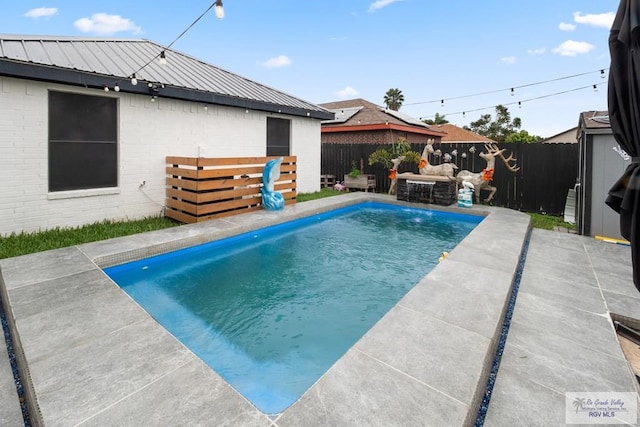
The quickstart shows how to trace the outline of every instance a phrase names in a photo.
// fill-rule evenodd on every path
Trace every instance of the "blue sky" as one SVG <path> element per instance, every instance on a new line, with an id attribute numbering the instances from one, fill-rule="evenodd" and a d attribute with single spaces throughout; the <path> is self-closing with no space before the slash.
<path id="1" fill-rule="evenodd" d="M 600 70 L 604 69 L 607 77 L 610 60 L 607 42 L 610 27 L 618 5 L 618 0 L 448 0 L 342 0 L 311 1 L 287 0 L 223 0 L 225 16 L 219 20 L 212 9 L 173 45 L 175 49 L 242 76 L 314 103 L 360 98 L 382 105 L 385 92 L 391 88 L 401 89 L 405 99 L 401 112 L 419 118 L 429 118 L 439 113 L 458 126 L 467 125 L 484 114 L 495 116 L 494 105 L 506 105 L 512 117 L 521 117 L 522 129 L 547 138 L 577 125 L 580 112 L 591 110 L 607 110 L 606 79 L 601 78 Z M 23 0 L 19 2 L 4 2 L 0 22 L 4 34 L 96 36 L 119 38 L 145 38 L 166 46 L 172 42 L 212 4 L 213 0 L 133 2 L 122 0 Z"/>

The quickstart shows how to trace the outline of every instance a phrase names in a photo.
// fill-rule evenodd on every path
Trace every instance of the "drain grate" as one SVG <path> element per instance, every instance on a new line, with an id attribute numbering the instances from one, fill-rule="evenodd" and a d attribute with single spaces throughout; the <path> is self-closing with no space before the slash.
<path id="1" fill-rule="evenodd" d="M 508 304 L 499 341 L 497 347 L 491 371 L 488 378 L 486 387 L 482 402 L 478 411 L 475 426 L 479 427 L 483 426 L 489 405 L 504 348 L 507 338 L 509 328 L 512 317 L 518 291 L 523 271 L 531 235 L 531 230 L 529 230 L 526 237 L 520 257 L 514 280 L 512 291 Z"/>
<path id="2" fill-rule="evenodd" d="M 12 339 L 11 338 L 9 327 L 4 308 L 1 296 L 0 297 L 0 320 L 2 324 L 2 328 L 6 344 L 6 348 L 9 358 L 17 393 L 22 412 L 25 427 L 30 427 L 31 424 L 22 382 L 18 368 Z"/>

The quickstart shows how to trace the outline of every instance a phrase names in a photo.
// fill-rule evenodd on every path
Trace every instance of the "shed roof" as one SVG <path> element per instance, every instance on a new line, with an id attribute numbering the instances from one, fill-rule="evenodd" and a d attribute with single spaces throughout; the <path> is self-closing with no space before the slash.
<path id="1" fill-rule="evenodd" d="M 136 93 L 149 93 L 149 84 L 155 84 L 159 89 L 158 96 L 162 96 L 208 103 L 312 117 L 325 120 L 333 118 L 333 114 L 321 107 L 225 70 L 188 55 L 144 39 L 90 38 L 61 36 L 7 35 L 0 35 L 0 75 L 98 88 L 113 87 L 117 83 L 121 91 Z M 168 64 L 162 65 L 156 60 L 164 50 Z M 134 73 L 139 83 L 133 86 L 130 79 Z"/>
<path id="2" fill-rule="evenodd" d="M 581 127 L 588 129 L 606 129 L 611 127 L 609 120 L 609 112 L 600 110 L 593 110 L 591 111 L 586 111 L 581 113 L 580 118 Z"/>

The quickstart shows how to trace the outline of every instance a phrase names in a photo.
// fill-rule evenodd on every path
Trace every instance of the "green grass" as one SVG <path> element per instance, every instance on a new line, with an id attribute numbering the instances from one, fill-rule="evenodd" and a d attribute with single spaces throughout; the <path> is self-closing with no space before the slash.
<path id="1" fill-rule="evenodd" d="M 181 224 L 165 217 L 149 217 L 141 220 L 123 221 L 106 221 L 74 228 L 57 228 L 40 232 L 23 233 L 0 236 L 0 259 L 60 248 L 112 238 L 124 236 L 176 226 Z M 533 227 L 552 230 L 557 226 L 574 229 L 574 225 L 564 222 L 562 217 L 530 213 L 533 221 Z M 317 192 L 297 194 L 297 202 L 302 202 L 340 195 L 345 193 L 328 188 L 324 188 Z"/>
<path id="2" fill-rule="evenodd" d="M 338 195 L 345 194 L 344 192 L 338 191 L 331 188 L 322 188 L 320 191 L 312 193 L 301 193 L 297 195 L 296 200 L 298 202 L 302 202 L 307 201 L 329 197 Z"/>
<path id="3" fill-rule="evenodd" d="M 74 228 L 56 228 L 44 231 L 14 234 L 0 237 L 0 259 L 65 247 L 134 234 L 176 226 L 181 224 L 166 217 L 149 217 L 141 220 L 123 221 L 105 221 Z"/>
<path id="4" fill-rule="evenodd" d="M 561 227 L 566 228 L 571 230 L 575 230 L 575 224 L 568 223 L 564 221 L 564 218 L 559 216 L 545 215 L 537 213 L 529 213 L 532 219 L 534 229 L 535 228 L 550 230 L 553 230 L 557 227 Z"/>

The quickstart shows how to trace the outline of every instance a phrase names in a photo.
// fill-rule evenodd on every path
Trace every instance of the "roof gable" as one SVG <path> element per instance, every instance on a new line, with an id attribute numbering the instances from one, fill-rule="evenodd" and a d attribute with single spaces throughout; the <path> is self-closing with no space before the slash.
<path id="1" fill-rule="evenodd" d="M 117 83 L 121 90 L 136 93 L 148 93 L 147 84 L 155 84 L 161 89 L 157 95 L 204 102 L 325 119 L 333 118 L 332 114 L 323 108 L 220 68 L 185 54 L 144 39 L 119 39 L 12 35 L 0 35 L 0 75 L 93 87 L 112 87 Z M 165 50 L 168 63 L 162 66 L 156 59 Z M 141 84 L 132 85 L 130 79 L 133 73 Z"/>

